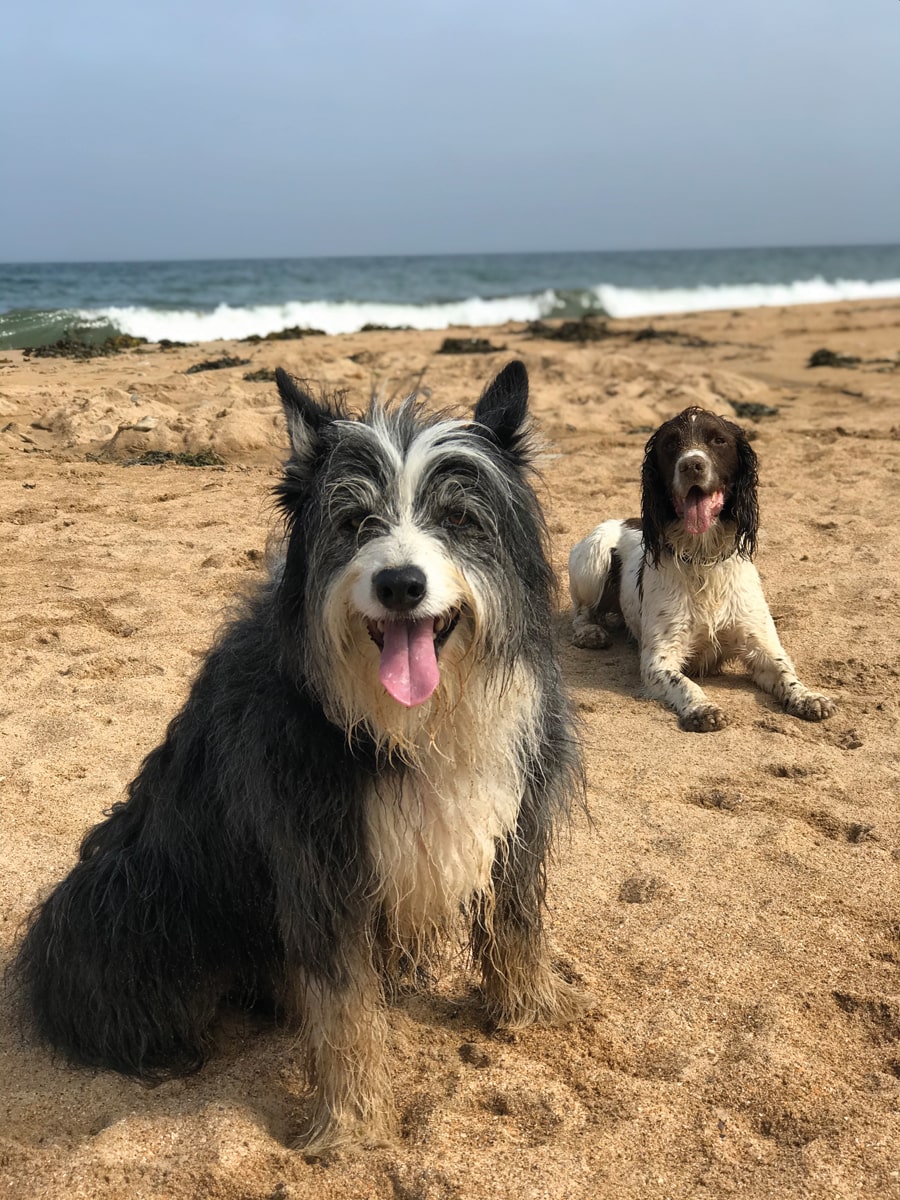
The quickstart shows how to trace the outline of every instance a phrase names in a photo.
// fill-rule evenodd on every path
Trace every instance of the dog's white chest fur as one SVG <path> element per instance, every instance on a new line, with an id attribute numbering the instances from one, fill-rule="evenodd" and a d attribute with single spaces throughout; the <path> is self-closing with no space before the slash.
<path id="1" fill-rule="evenodd" d="M 652 616 L 654 630 L 661 620 L 680 642 L 685 665 L 702 673 L 713 669 L 724 660 L 739 653 L 745 642 L 743 629 L 750 590 L 747 583 L 756 576 L 755 567 L 735 556 L 715 565 L 699 567 L 668 560 L 656 573 L 645 572 L 645 616 Z M 647 635 L 647 629 L 641 629 L 642 641 Z"/>
<path id="2" fill-rule="evenodd" d="M 501 696 L 481 679 L 471 678 L 453 712 L 434 732 L 422 733 L 422 746 L 415 765 L 406 769 L 398 786 L 374 788 L 367 807 L 368 834 L 381 903 L 400 936 L 425 932 L 452 917 L 475 895 L 489 891 L 493 864 L 502 840 L 515 829 L 525 781 L 521 749 L 533 724 L 536 706 L 533 684 L 520 671 Z"/>

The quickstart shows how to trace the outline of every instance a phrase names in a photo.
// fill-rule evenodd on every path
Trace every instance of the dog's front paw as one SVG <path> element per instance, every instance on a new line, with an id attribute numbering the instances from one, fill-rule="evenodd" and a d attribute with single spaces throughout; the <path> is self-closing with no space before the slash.
<path id="1" fill-rule="evenodd" d="M 337 1118 L 332 1115 L 313 1114 L 302 1126 L 288 1143 L 290 1149 L 300 1152 L 308 1159 L 321 1159 L 330 1160 L 356 1154 L 371 1148 L 382 1148 L 392 1143 L 392 1132 L 387 1122 L 382 1120 L 367 1122 L 351 1118 Z"/>
<path id="2" fill-rule="evenodd" d="M 598 624 L 575 621 L 573 625 L 572 641 L 575 647 L 594 650 L 608 647 L 610 643 L 610 636 L 606 629 Z"/>
<path id="3" fill-rule="evenodd" d="M 689 710 L 680 716 L 680 725 L 683 730 L 697 733 L 718 731 L 726 727 L 728 719 L 725 713 L 715 705 L 707 704 Z"/>
<path id="4" fill-rule="evenodd" d="M 598 1005 L 598 999 L 587 989 L 561 980 L 557 986 L 556 996 L 551 1007 L 539 1017 L 538 1023 L 553 1027 L 563 1026 L 579 1020 L 586 1014 L 596 1009 Z"/>
<path id="5" fill-rule="evenodd" d="M 488 1005 L 488 1028 L 509 1033 L 517 1032 L 533 1026 L 560 1027 L 575 1022 L 597 1007 L 598 999 L 588 991 L 555 976 L 552 981 L 527 997 L 515 997 L 511 1003 Z"/>
<path id="6" fill-rule="evenodd" d="M 784 703 L 785 710 L 788 714 L 807 721 L 822 721 L 834 715 L 836 708 L 835 702 L 823 694 L 812 692 L 801 692 L 788 697 Z"/>
<path id="7" fill-rule="evenodd" d="M 490 972 L 485 977 L 483 991 L 489 1029 L 516 1032 L 533 1026 L 558 1027 L 576 1021 L 597 1007 L 597 1000 L 582 984 L 581 975 L 562 964 L 558 970 L 544 960 L 530 963 L 525 971 L 515 971 L 515 965 L 503 975 Z"/>

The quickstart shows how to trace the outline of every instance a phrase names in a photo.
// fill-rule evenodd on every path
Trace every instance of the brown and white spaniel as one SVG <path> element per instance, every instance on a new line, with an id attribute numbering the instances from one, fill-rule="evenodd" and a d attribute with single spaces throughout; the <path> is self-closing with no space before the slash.
<path id="1" fill-rule="evenodd" d="M 757 458 L 741 427 L 710 412 L 692 406 L 659 427 L 646 444 L 642 473 L 642 515 L 640 520 L 607 520 L 573 548 L 569 561 L 574 643 L 586 649 L 607 646 L 610 637 L 603 622 L 611 614 L 620 614 L 640 646 L 642 683 L 651 696 L 676 710 L 683 728 L 697 733 L 723 729 L 728 718 L 686 673 L 702 675 L 717 670 L 726 659 L 741 659 L 757 684 L 777 699 L 790 715 L 812 721 L 824 720 L 836 711 L 832 699 L 804 687 L 780 642 L 753 562 L 758 527 Z"/>

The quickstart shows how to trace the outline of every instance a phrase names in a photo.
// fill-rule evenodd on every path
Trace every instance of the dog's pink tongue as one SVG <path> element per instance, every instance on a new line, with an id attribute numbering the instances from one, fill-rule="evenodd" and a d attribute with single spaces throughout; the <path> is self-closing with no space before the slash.
<path id="1" fill-rule="evenodd" d="M 406 707 L 414 707 L 427 701 L 438 686 L 440 678 L 434 646 L 434 618 L 425 618 L 414 621 L 385 621 L 380 669 L 380 681 L 391 696 Z"/>
<path id="2" fill-rule="evenodd" d="M 707 532 L 723 507 L 723 493 L 719 491 L 704 496 L 698 489 L 692 489 L 684 503 L 683 522 L 686 532 L 695 536 Z"/>

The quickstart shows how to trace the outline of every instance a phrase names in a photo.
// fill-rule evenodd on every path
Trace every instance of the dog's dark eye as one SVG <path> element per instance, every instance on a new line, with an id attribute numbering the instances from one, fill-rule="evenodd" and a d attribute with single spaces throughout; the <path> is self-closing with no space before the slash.
<path id="1" fill-rule="evenodd" d="M 452 528 L 463 528 L 474 524 L 470 515 L 466 510 L 461 508 L 450 510 L 444 515 L 442 523 L 445 527 Z"/>
<path id="2" fill-rule="evenodd" d="M 384 519 L 372 513 L 360 512 L 348 517 L 342 522 L 341 527 L 347 537 L 356 541 L 357 546 L 361 546 L 373 539 L 386 533 L 386 525 Z"/>
<path id="3" fill-rule="evenodd" d="M 360 512 L 348 517 L 343 523 L 343 528 L 348 536 L 361 540 L 370 538 L 379 532 L 379 520 L 370 513 Z"/>
<path id="4" fill-rule="evenodd" d="M 725 436 L 720 434 L 714 434 L 711 439 L 712 444 L 719 445 L 724 445 L 728 442 Z"/>

